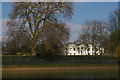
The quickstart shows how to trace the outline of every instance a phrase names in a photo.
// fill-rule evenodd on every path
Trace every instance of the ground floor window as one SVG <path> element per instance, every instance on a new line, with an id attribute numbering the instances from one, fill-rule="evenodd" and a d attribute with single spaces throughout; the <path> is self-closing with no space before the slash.
<path id="1" fill-rule="evenodd" d="M 75 53 L 74 54 L 75 56 Z"/>

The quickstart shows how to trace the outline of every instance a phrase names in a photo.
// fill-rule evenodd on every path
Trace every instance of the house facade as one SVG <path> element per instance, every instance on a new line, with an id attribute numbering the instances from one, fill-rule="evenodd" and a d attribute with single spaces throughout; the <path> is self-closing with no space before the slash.
<path id="1" fill-rule="evenodd" d="M 95 50 L 91 44 L 90 44 L 87 46 L 86 46 L 82 44 L 78 44 L 71 43 L 67 44 L 64 51 L 65 55 L 103 55 L 104 53 L 104 48 L 102 48 L 96 47 Z"/>

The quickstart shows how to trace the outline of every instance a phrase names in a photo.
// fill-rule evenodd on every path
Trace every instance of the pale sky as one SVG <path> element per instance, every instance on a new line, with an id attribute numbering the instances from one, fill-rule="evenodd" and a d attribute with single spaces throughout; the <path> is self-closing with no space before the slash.
<path id="1" fill-rule="evenodd" d="M 118 2 L 112 1 L 114 2 L 94 2 L 95 1 L 93 0 L 86 0 L 89 1 L 93 1 L 93 2 L 74 2 L 73 6 L 74 12 L 73 17 L 72 19 L 68 21 L 65 21 L 63 22 L 67 22 L 66 23 L 70 29 L 70 37 L 69 41 L 73 41 L 77 40 L 79 35 L 82 31 L 80 30 L 82 30 L 82 26 L 85 22 L 87 20 L 97 20 L 107 22 L 108 20 L 109 14 L 114 10 L 118 8 Z M 9 18 L 8 15 L 12 10 L 12 6 L 10 2 L 5 2 L 5 0 L 4 1 L 3 3 L 2 1 L 2 19 L 1 17 L 2 21 L 2 33 L 3 31 L 2 35 L 0 33 L 0 37 L 2 37 L 3 34 L 3 38 L 4 37 L 6 36 L 7 28 L 6 23 Z M 113 0 L 108 0 L 110 1 L 111 1 Z M 107 0 L 103 0 L 106 1 L 107 1 Z M 1 31 L 1 26 L 0 29 Z M 97 1 L 99 0 L 95 0 Z"/>

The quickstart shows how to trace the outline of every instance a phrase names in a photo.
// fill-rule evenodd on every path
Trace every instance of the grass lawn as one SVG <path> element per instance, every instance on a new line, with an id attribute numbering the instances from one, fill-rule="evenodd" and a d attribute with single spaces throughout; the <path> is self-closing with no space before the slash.
<path id="1" fill-rule="evenodd" d="M 2 71 L 2 77 L 5 78 L 118 78 L 118 67 L 85 67 L 87 66 L 83 67 L 83 66 L 81 67 L 35 67 L 37 68 L 31 67 L 24 67 L 8 68 L 3 68 Z"/>
<path id="2" fill-rule="evenodd" d="M 70 64 L 66 66 L 65 64 L 60 65 L 62 66 L 55 64 L 49 64 L 37 65 L 33 64 L 35 65 L 29 64 L 30 65 L 25 64 L 27 65 L 11 65 L 10 67 L 10 65 L 2 68 L 2 77 L 5 78 L 118 78 L 118 66 L 116 65 L 93 65 L 95 64 L 87 65 L 88 64 L 84 65 L 73 65 L 71 66 Z"/>
<path id="3" fill-rule="evenodd" d="M 78 57 L 77 59 L 75 58 L 71 58 L 61 61 L 45 62 L 41 62 L 39 59 L 35 58 L 36 59 L 28 58 L 21 57 L 18 59 L 17 57 L 13 58 L 8 57 L 3 59 L 2 72 L 2 78 L 118 78 L 118 65 L 116 59 L 108 58 L 102 58 L 104 59 L 98 58 L 88 58 Z"/>

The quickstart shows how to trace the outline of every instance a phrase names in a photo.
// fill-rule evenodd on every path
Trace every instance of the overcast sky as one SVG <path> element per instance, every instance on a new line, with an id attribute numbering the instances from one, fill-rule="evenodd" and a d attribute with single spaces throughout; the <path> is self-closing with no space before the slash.
<path id="1" fill-rule="evenodd" d="M 118 3 L 116 2 L 74 2 L 73 6 L 74 12 L 73 18 L 71 20 L 67 21 L 63 21 L 65 22 L 66 22 L 66 23 L 70 29 L 70 37 L 69 41 L 73 41 L 77 40 L 78 37 L 82 30 L 82 26 L 85 22 L 87 20 L 97 20 L 107 22 L 109 15 L 113 10 L 117 9 L 118 5 Z M 2 33 L 4 37 L 6 36 L 7 28 L 6 23 L 9 18 L 8 15 L 12 10 L 12 6 L 10 2 L 3 2 L 2 5 L 2 32 L 4 33 Z M 1 30 L 1 26 L 0 28 Z M 1 38 L 1 34 L 0 36 Z"/>

